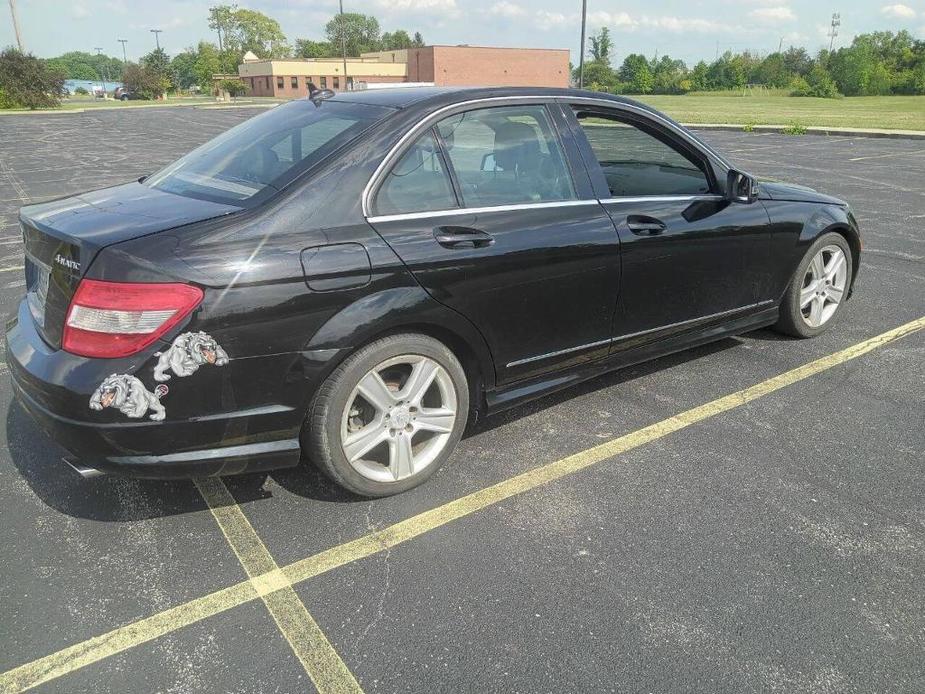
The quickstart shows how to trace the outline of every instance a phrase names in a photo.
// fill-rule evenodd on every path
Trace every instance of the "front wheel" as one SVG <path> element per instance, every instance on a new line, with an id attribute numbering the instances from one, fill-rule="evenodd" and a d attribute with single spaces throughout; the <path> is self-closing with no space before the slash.
<path id="1" fill-rule="evenodd" d="M 852 256 L 849 245 L 843 236 L 833 231 L 823 235 L 812 244 L 797 269 L 785 294 L 780 309 L 780 317 L 775 328 L 784 333 L 798 337 L 814 337 L 827 329 L 834 321 L 846 300 L 853 274 Z"/>
<path id="2" fill-rule="evenodd" d="M 303 445 L 310 459 L 333 480 L 354 493 L 370 497 L 387 496 L 411 489 L 428 479 L 450 456 L 465 429 L 469 405 L 469 392 L 465 372 L 454 354 L 439 341 L 424 335 L 407 334 L 386 337 L 361 348 L 331 374 L 315 396 L 303 434 Z"/>

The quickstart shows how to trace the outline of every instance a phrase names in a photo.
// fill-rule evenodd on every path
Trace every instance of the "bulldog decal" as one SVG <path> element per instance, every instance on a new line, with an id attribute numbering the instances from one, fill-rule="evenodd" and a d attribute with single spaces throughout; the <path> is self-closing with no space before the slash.
<path id="1" fill-rule="evenodd" d="M 189 376 L 196 372 L 202 364 L 208 364 L 222 366 L 228 363 L 229 359 L 225 351 L 206 333 L 201 331 L 184 333 L 178 336 L 173 342 L 168 350 L 156 353 L 159 359 L 154 369 L 154 380 L 161 382 L 168 380 L 172 377 L 166 372 L 172 371 L 175 376 L 182 377 Z"/>
<path id="2" fill-rule="evenodd" d="M 150 416 L 150 420 L 159 421 L 165 420 L 166 412 L 159 399 L 167 392 L 166 386 L 158 386 L 153 393 L 147 390 L 143 383 L 136 377 L 124 374 L 120 375 L 112 374 L 101 383 L 90 400 L 89 407 L 94 410 L 102 410 L 108 407 L 116 408 L 124 414 L 131 418 L 141 418 L 150 410 L 154 411 Z"/>

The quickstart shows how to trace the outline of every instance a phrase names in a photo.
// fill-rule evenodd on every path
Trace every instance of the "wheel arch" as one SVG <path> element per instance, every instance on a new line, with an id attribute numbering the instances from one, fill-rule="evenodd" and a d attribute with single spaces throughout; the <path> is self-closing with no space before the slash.
<path id="1" fill-rule="evenodd" d="M 804 227 L 801 236 L 801 241 L 806 248 L 823 235 L 829 233 L 837 233 L 845 239 L 851 251 L 852 259 L 852 274 L 848 294 L 849 299 L 858 273 L 862 243 L 857 223 L 852 213 L 843 207 L 826 206 L 810 218 Z"/>
<path id="2" fill-rule="evenodd" d="M 374 341 L 393 334 L 414 333 L 426 335 L 442 342 L 457 356 L 469 380 L 470 408 L 477 413 L 484 410 L 485 392 L 495 386 L 495 366 L 488 345 L 476 327 L 461 315 L 436 301 L 419 286 L 404 286 L 386 290 L 362 297 L 329 318 L 306 344 L 304 351 L 317 354 L 327 353 L 328 357 L 318 379 L 318 385 L 347 358 L 357 350 Z"/>

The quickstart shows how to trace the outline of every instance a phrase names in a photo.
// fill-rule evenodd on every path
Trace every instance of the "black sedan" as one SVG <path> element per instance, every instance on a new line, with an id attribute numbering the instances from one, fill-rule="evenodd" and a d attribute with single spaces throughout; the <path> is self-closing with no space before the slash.
<path id="1" fill-rule="evenodd" d="M 224 133 L 157 173 L 134 182 L 21 209 L 27 292 L 6 332 L 8 362 L 18 400 L 65 449 L 77 470 L 159 478 L 227 474 L 294 466 L 305 457 L 345 487 L 361 495 L 380 496 L 407 490 L 428 478 L 448 458 L 469 422 L 616 368 L 768 325 L 800 338 L 814 336 L 831 326 L 851 292 L 862 246 L 856 221 L 845 202 L 802 187 L 754 180 L 676 122 L 632 100 L 575 90 L 410 88 L 320 96 L 279 106 Z"/>

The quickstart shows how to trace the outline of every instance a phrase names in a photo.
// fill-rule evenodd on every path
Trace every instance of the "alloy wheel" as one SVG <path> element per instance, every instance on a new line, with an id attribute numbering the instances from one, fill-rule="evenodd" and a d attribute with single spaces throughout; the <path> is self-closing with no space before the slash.
<path id="1" fill-rule="evenodd" d="M 818 328 L 828 322 L 835 313 L 845 294 L 848 277 L 847 259 L 843 249 L 835 245 L 829 245 L 822 248 L 813 258 L 805 274 L 800 294 L 800 310 L 804 321 L 809 327 Z"/>
<path id="2" fill-rule="evenodd" d="M 434 462 L 447 445 L 453 431 L 457 415 L 457 398 L 452 379 L 446 369 L 433 359 L 420 355 L 404 355 L 388 359 L 367 372 L 359 381 L 348 398 L 341 421 L 341 446 L 349 464 L 362 476 L 377 482 L 396 482 L 418 474 Z"/>

